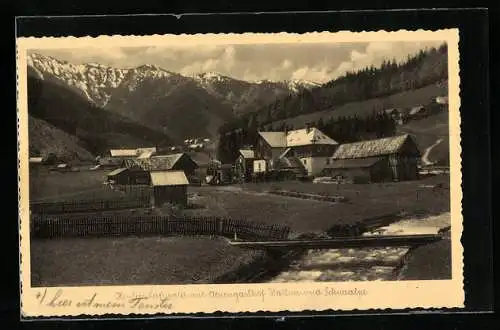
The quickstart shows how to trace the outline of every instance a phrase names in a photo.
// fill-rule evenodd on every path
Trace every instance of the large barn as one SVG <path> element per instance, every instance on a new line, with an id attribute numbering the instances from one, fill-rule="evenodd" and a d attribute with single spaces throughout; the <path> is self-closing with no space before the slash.
<path id="1" fill-rule="evenodd" d="M 259 132 L 259 137 L 255 152 L 255 162 L 254 171 L 258 172 L 259 168 L 263 171 L 273 170 L 280 157 L 295 157 L 299 159 L 309 176 L 314 176 L 320 173 L 326 165 L 327 160 L 337 148 L 338 143 L 316 128 L 309 125 L 305 128 L 296 130 L 279 132 Z"/>
<path id="2" fill-rule="evenodd" d="M 184 171 L 157 171 L 150 173 L 151 185 L 152 186 L 151 203 L 153 207 L 161 207 L 164 203 L 187 205 L 187 188 L 189 183 Z"/>
<path id="3" fill-rule="evenodd" d="M 420 152 L 413 138 L 406 133 L 405 135 L 345 144 L 340 145 L 321 174 L 337 178 L 355 182 L 372 182 L 413 180 L 418 179 L 418 162 L 421 156 Z"/>

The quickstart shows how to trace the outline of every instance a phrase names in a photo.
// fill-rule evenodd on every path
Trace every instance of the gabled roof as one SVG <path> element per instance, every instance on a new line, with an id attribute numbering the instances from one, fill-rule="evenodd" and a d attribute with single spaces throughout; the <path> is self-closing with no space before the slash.
<path id="1" fill-rule="evenodd" d="M 107 174 L 107 176 L 114 176 L 123 172 L 127 170 L 127 168 L 120 168 L 116 169 Z"/>
<path id="2" fill-rule="evenodd" d="M 338 143 L 316 128 L 313 127 L 308 130 L 307 128 L 290 131 L 285 134 L 285 132 L 259 132 L 263 139 L 272 147 L 283 147 L 281 148 L 316 144 L 333 145 L 337 145 Z"/>
<path id="3" fill-rule="evenodd" d="M 360 141 L 361 142 L 349 143 L 340 145 L 332 157 L 332 159 L 348 159 L 381 156 L 397 153 L 400 150 L 407 140 L 411 140 L 410 135 L 406 134 L 397 136 L 372 140 Z"/>
<path id="4" fill-rule="evenodd" d="M 382 157 L 369 157 L 369 158 L 347 159 L 343 159 L 335 160 L 331 163 L 329 165 L 325 166 L 325 168 L 334 169 L 338 169 L 361 168 L 367 168 L 372 166 L 383 159 Z"/>
<path id="5" fill-rule="evenodd" d="M 259 134 L 270 146 L 274 148 L 279 147 L 286 147 L 286 136 L 284 132 L 259 132 Z"/>
<path id="6" fill-rule="evenodd" d="M 243 158 L 248 159 L 254 159 L 255 157 L 255 155 L 254 150 L 248 149 L 240 149 L 239 152 L 243 157 Z"/>
<path id="7" fill-rule="evenodd" d="M 179 160 L 183 157 L 187 157 L 195 164 L 196 164 L 189 156 L 184 153 L 176 153 L 178 154 L 163 155 L 153 156 L 149 158 L 129 160 L 127 162 L 128 167 L 139 167 L 144 170 L 151 171 L 162 171 L 171 170 Z"/>
<path id="8" fill-rule="evenodd" d="M 335 145 L 339 144 L 318 129 L 314 127 L 309 130 L 305 129 L 302 129 L 290 131 L 287 133 L 286 140 L 287 143 L 286 146 L 289 147 L 307 145 L 314 144 Z"/>
<path id="9" fill-rule="evenodd" d="M 111 149 L 110 152 L 111 157 L 133 157 L 137 156 L 137 150 L 135 149 Z"/>
<path id="10" fill-rule="evenodd" d="M 150 172 L 151 181 L 152 186 L 163 186 L 186 185 L 190 184 L 184 172 L 185 171 L 159 171 L 157 172 Z"/>

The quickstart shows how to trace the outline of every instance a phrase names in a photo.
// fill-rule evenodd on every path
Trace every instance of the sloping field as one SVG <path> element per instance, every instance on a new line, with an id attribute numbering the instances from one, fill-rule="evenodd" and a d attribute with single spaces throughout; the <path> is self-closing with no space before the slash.
<path id="1" fill-rule="evenodd" d="M 431 162 L 437 162 L 441 165 L 449 165 L 449 124 L 448 113 L 444 112 L 421 119 L 412 121 L 405 125 L 399 127 L 398 131 L 402 133 L 410 133 L 416 137 L 416 141 L 423 155 L 427 148 L 434 144 L 437 140 L 441 139 L 442 141 L 434 147 L 431 150 L 428 157 Z"/>
<path id="2" fill-rule="evenodd" d="M 209 283 L 218 277 L 235 270 L 241 265 L 247 264 L 263 254 L 262 252 L 245 250 L 232 247 L 220 239 L 188 237 L 160 237 L 132 238 L 92 238 L 53 240 L 32 240 L 31 245 L 31 266 L 32 286 L 69 286 L 92 285 L 173 284 Z"/>
<path id="3" fill-rule="evenodd" d="M 83 147 L 83 143 L 76 137 L 68 134 L 52 125 L 44 120 L 29 116 L 29 147 L 34 155 L 47 154 L 52 153 L 64 159 L 69 159 L 91 160 L 95 158 L 90 152 Z"/>
<path id="4" fill-rule="evenodd" d="M 307 122 L 317 122 L 320 118 L 325 121 L 332 117 L 336 117 L 357 115 L 361 117 L 372 114 L 374 110 L 378 111 L 390 108 L 406 108 L 421 105 L 425 105 L 431 102 L 438 96 L 448 95 L 447 81 L 439 84 L 434 84 L 418 89 L 395 94 L 386 97 L 370 99 L 365 101 L 348 103 L 341 106 L 330 109 L 326 111 L 320 111 L 287 119 L 274 122 L 273 125 L 285 123 L 293 125 L 294 128 L 304 127 Z"/>

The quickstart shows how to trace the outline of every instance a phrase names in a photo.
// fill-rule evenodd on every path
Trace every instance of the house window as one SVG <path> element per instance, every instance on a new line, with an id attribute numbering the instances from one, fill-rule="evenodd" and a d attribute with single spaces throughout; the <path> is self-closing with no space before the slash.
<path id="1" fill-rule="evenodd" d="M 261 163 L 256 164 L 258 165 L 258 170 L 260 173 L 261 169 Z"/>
<path id="2" fill-rule="evenodd" d="M 328 157 L 326 160 L 326 164 L 329 165 L 330 164 L 330 160 Z"/>
<path id="3" fill-rule="evenodd" d="M 307 160 L 305 159 L 303 159 L 304 166 L 305 165 L 307 164 Z"/>

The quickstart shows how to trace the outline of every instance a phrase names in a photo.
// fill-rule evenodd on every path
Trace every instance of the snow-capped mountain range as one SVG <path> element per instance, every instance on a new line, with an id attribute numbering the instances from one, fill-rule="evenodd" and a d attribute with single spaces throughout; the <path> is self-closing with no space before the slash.
<path id="1" fill-rule="evenodd" d="M 255 101 L 261 103 L 280 95 L 297 93 L 305 89 L 311 89 L 320 85 L 312 82 L 297 80 L 291 80 L 276 82 L 266 80 L 254 82 L 249 82 L 236 79 L 214 72 L 207 72 L 189 77 L 169 71 L 154 65 L 144 65 L 133 68 L 115 68 L 96 63 L 75 64 L 31 52 L 28 56 L 28 66 L 44 79 L 63 84 L 75 90 L 91 102 L 100 107 L 105 107 L 113 97 L 114 91 L 125 89 L 132 93 L 146 83 L 150 85 L 156 81 L 160 84 L 185 84 L 190 80 L 210 94 L 220 99 L 227 104 L 232 106 L 236 112 L 243 107 L 247 107 Z"/>

